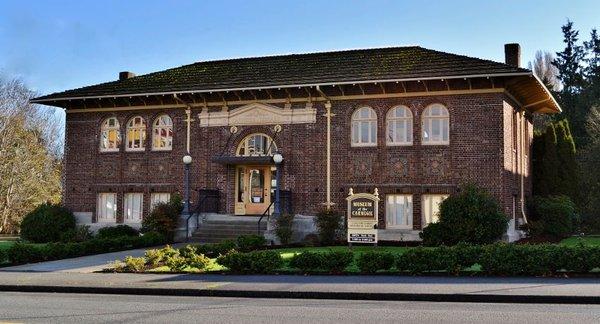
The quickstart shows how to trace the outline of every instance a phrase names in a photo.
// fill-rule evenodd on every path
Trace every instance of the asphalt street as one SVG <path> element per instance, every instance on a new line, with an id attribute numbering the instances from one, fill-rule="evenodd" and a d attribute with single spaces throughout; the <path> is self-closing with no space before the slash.
<path id="1" fill-rule="evenodd" d="M 593 323 L 600 323 L 600 305 L 497 304 L 414 302 L 275 299 L 144 296 L 23 293 L 2 292 L 0 296 L 0 323 L 112 323 L 116 322 L 139 323 L 301 323 L 427 323 L 435 322 L 456 323 Z"/>

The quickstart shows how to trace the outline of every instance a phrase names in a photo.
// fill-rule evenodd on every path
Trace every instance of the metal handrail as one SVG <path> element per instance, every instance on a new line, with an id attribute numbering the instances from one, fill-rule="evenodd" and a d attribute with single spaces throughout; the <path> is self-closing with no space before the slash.
<path id="1" fill-rule="evenodd" d="M 264 216 L 268 214 L 267 220 L 270 216 L 270 210 L 271 206 L 275 203 L 272 201 L 271 202 L 265 211 L 260 217 L 257 224 L 257 234 L 260 235 L 261 233 L 260 228 L 261 222 Z"/>
<path id="2" fill-rule="evenodd" d="M 198 227 L 198 220 L 201 209 L 202 204 L 206 199 L 210 197 L 211 196 L 204 196 L 199 202 L 196 206 L 195 210 L 187 217 L 186 222 L 186 239 L 189 239 L 189 221 L 192 216 L 196 216 L 196 230 Z"/>

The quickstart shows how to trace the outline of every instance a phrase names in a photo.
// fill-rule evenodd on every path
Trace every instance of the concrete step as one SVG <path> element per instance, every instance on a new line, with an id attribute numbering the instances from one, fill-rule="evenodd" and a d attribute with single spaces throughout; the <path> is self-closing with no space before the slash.
<path id="1" fill-rule="evenodd" d="M 191 236 L 190 241 L 194 242 L 211 243 L 217 243 L 226 240 L 233 240 L 242 235 L 255 235 L 259 234 L 258 229 L 258 217 L 242 217 L 223 215 L 213 215 L 205 220 Z M 260 235 L 265 233 L 267 226 L 267 218 L 264 218 L 260 225 Z"/>

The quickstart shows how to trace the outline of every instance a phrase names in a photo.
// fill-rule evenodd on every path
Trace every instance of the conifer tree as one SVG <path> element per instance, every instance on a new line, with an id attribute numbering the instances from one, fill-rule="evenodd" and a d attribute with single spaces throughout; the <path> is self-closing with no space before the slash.
<path id="1" fill-rule="evenodd" d="M 570 197 L 572 201 L 576 202 L 580 201 L 578 191 L 579 182 L 578 169 L 576 158 L 576 150 L 574 141 L 570 132 L 568 121 L 565 119 L 560 121 L 556 124 L 557 144 L 557 156 L 559 165 L 558 174 L 559 184 L 556 194 L 562 194 Z"/>
<path id="2" fill-rule="evenodd" d="M 542 160 L 542 169 L 541 171 L 543 175 L 540 188 L 538 188 L 541 195 L 546 196 L 551 195 L 557 192 L 560 183 L 558 169 L 560 167 L 557 154 L 557 137 L 555 127 L 553 123 L 551 123 L 547 126 L 544 138 L 544 152 Z"/>
<path id="3" fill-rule="evenodd" d="M 536 131 L 533 138 L 532 145 L 532 173 L 533 195 L 543 195 L 544 180 L 543 167 L 543 161 L 545 138 L 545 133 L 541 131 Z"/>

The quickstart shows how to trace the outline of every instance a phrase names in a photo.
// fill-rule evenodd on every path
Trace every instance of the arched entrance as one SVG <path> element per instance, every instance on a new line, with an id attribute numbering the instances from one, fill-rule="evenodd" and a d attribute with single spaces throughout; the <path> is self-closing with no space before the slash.
<path id="1" fill-rule="evenodd" d="M 275 169 L 273 165 L 271 157 L 277 150 L 276 145 L 271 137 L 262 133 L 257 133 L 246 136 L 239 144 L 236 151 L 236 156 L 247 158 L 248 164 L 240 165 L 236 165 L 235 204 L 235 215 L 262 215 L 271 205 L 271 196 L 277 185 L 274 175 Z"/>

